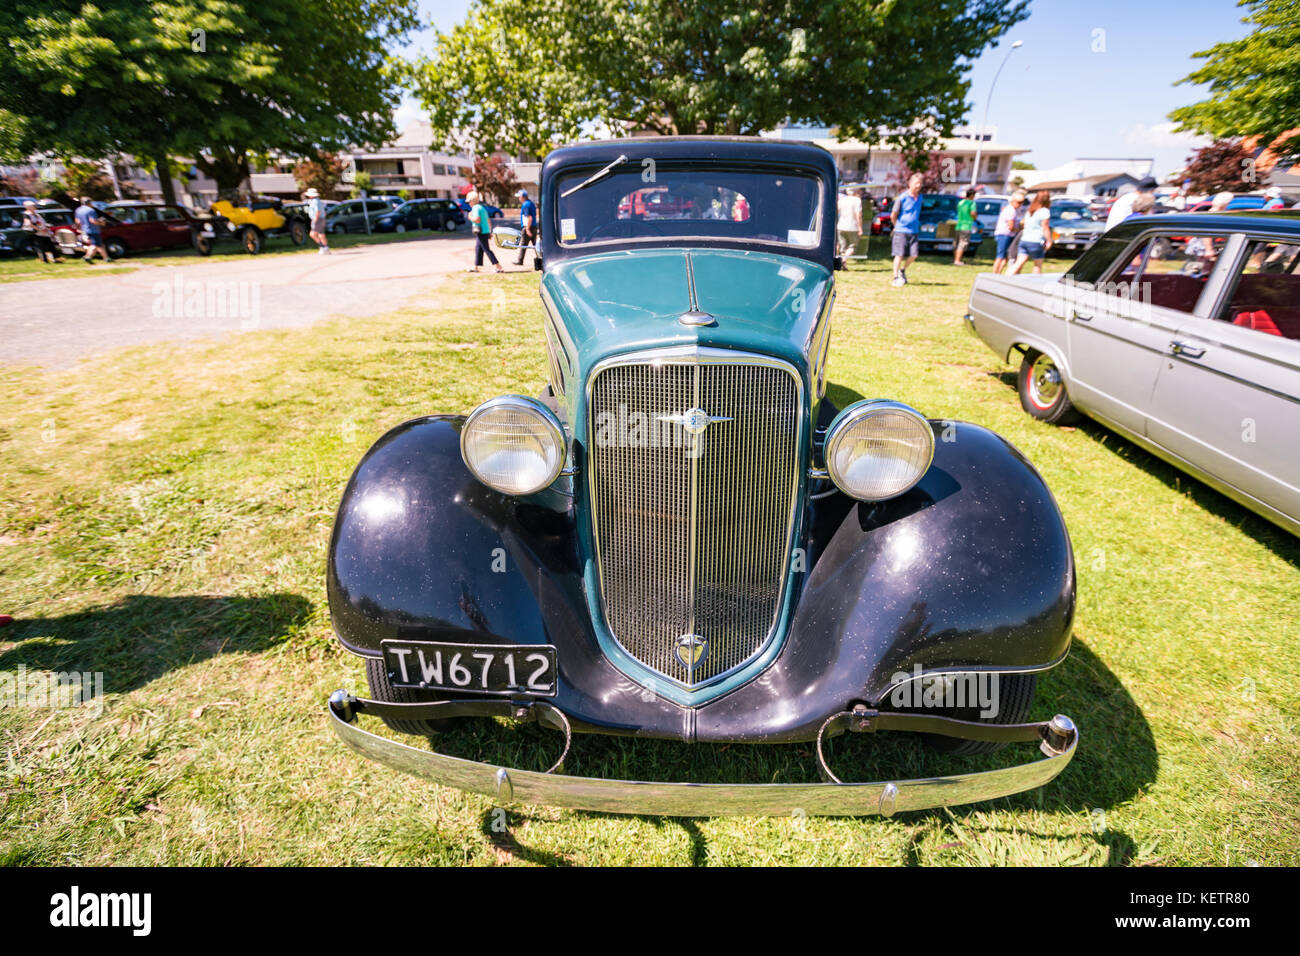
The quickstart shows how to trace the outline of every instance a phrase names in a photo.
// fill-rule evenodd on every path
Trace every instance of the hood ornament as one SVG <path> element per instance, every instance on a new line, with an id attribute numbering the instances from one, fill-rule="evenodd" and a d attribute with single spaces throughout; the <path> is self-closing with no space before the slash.
<path id="1" fill-rule="evenodd" d="M 691 436 L 699 436 L 711 424 L 735 420 L 731 417 L 725 416 L 712 416 L 702 409 L 698 408 L 691 408 L 685 412 L 675 415 L 659 415 L 657 420 L 681 425 Z"/>
<path id="2" fill-rule="evenodd" d="M 703 327 L 716 325 L 716 319 L 710 314 L 693 308 L 688 311 L 681 314 L 678 319 L 679 324 L 692 327 Z"/>
<path id="3" fill-rule="evenodd" d="M 692 671 L 704 662 L 708 651 L 708 640 L 701 635 L 688 633 L 682 635 L 677 639 L 674 650 L 676 656 L 680 663 L 690 671 Z"/>

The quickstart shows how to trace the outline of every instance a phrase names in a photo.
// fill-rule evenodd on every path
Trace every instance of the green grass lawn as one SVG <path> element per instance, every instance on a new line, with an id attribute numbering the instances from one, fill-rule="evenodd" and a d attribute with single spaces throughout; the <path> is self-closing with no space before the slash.
<path id="1" fill-rule="evenodd" d="M 136 347 L 60 372 L 0 368 L 0 611 L 20 619 L 0 632 L 0 671 L 103 671 L 104 711 L 0 707 L 0 861 L 57 864 L 619 863 L 712 864 L 1294 864 L 1300 862 L 1300 784 L 1295 737 L 1300 710 L 1300 542 L 1096 425 L 1056 429 L 1020 411 L 1009 369 L 964 329 L 961 317 L 976 268 L 955 269 L 936 257 L 915 264 L 907 288 L 891 288 L 887 262 L 854 263 L 840 278 L 831 369 L 833 387 L 903 400 L 933 417 L 972 420 L 1006 435 L 1041 469 L 1065 513 L 1078 558 L 1080 601 L 1072 656 L 1040 681 L 1033 717 L 1067 712 L 1082 727 L 1075 762 L 1048 787 L 995 802 L 884 819 L 744 818 L 673 820 L 512 807 L 506 833 L 493 830 L 493 801 L 425 783 L 365 761 L 334 740 L 322 707 L 332 688 L 366 691 L 362 664 L 335 647 L 323 589 L 326 544 L 342 487 L 368 443 L 397 422 L 430 412 L 464 412 L 497 393 L 537 391 L 545 376 L 536 273 L 450 277 L 416 308 L 379 318 L 333 320 L 307 329 L 257 331 L 212 342 Z M 568 772 L 653 779 L 811 782 L 816 776 L 809 746 L 729 747 L 587 737 L 576 740 Z M 945 773 L 1028 759 L 1028 747 L 976 759 L 936 755 L 905 735 L 836 739 L 835 767 L 862 780 Z M 555 738 L 546 731 L 486 723 L 446 734 L 447 751 L 541 769 L 554 757 Z"/>

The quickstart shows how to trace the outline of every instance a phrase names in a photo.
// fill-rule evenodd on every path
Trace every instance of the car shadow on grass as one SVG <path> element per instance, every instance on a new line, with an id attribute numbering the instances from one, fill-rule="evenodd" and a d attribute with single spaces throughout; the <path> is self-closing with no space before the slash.
<path id="1" fill-rule="evenodd" d="M 0 632 L 0 640 L 14 645 L 0 654 L 0 670 L 12 671 L 21 665 L 34 671 L 102 673 L 104 693 L 126 693 L 151 682 L 167 672 L 224 653 L 263 651 L 282 642 L 310 616 L 311 604 L 306 598 L 290 592 L 253 596 L 172 596 L 130 595 L 112 604 L 55 617 L 20 619 Z"/>

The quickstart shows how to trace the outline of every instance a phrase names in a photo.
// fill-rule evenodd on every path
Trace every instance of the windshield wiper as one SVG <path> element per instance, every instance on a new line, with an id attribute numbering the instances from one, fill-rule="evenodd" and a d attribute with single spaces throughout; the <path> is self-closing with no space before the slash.
<path id="1" fill-rule="evenodd" d="M 584 181 L 561 193 L 560 198 L 566 198 L 570 195 L 596 182 L 606 176 L 617 166 L 627 161 L 626 154 L 620 154 L 616 159 Z"/>

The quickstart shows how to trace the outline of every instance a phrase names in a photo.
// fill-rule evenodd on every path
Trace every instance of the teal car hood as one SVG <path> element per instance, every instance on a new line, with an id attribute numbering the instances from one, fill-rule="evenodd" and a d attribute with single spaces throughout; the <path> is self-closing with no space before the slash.
<path id="1" fill-rule="evenodd" d="M 670 248 L 602 254 L 565 261 L 547 270 L 542 282 L 542 295 L 549 312 L 551 348 L 557 350 L 571 413 L 593 366 L 606 358 L 635 351 L 695 345 L 759 353 L 784 360 L 797 368 L 806 385 L 815 328 L 833 293 L 833 276 L 825 268 L 808 260 L 766 253 L 722 249 Z M 693 308 L 714 317 L 711 326 L 682 325 L 678 318 Z"/>

